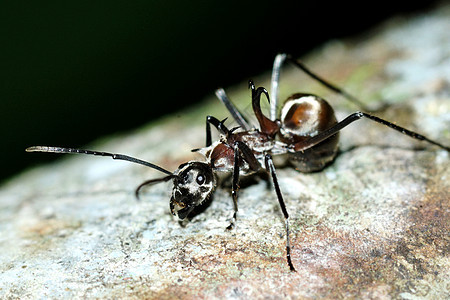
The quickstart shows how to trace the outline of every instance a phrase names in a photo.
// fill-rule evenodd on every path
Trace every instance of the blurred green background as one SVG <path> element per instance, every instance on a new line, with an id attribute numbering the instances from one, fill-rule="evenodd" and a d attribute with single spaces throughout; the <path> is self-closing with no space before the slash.
<path id="1" fill-rule="evenodd" d="M 358 34 L 393 15 L 427 10 L 434 2 L 419 3 L 384 1 L 367 2 L 275 1 L 231 1 L 2 1 L 0 5 L 0 110 L 1 156 L 0 182 L 29 165 L 58 157 L 51 155 L 26 155 L 24 149 L 31 145 L 57 145 L 78 147 L 106 134 L 137 127 L 157 117 L 183 108 L 200 100 L 220 86 L 228 86 L 248 79 L 254 75 L 270 69 L 275 54 L 282 51 L 298 56 L 328 40 Z"/>

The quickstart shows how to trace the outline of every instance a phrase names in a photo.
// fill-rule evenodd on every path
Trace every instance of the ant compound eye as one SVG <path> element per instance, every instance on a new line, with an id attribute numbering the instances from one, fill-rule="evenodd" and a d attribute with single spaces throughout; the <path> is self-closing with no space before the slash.
<path id="1" fill-rule="evenodd" d="M 196 179 L 197 184 L 202 185 L 204 184 L 205 180 L 206 179 L 204 175 L 200 174 L 199 174 Z"/>

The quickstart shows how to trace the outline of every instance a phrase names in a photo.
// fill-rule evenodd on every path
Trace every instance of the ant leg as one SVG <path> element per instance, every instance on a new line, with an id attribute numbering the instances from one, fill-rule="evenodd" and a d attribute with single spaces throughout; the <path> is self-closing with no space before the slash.
<path id="1" fill-rule="evenodd" d="M 310 148 L 340 131 L 342 129 L 353 122 L 358 120 L 364 117 L 376 122 L 382 124 L 402 133 L 412 138 L 430 143 L 450 152 L 450 147 L 444 145 L 430 139 L 424 136 L 400 126 L 396 125 L 393 123 L 372 115 L 362 112 L 357 112 L 350 115 L 342 121 L 338 123 L 326 130 L 311 138 L 304 141 L 299 142 L 293 145 L 293 150 L 298 151 L 302 151 Z"/>
<path id="2" fill-rule="evenodd" d="M 206 147 L 208 147 L 212 144 L 211 129 L 211 128 L 210 124 L 209 119 L 210 116 L 207 116 L 206 119 Z"/>
<path id="3" fill-rule="evenodd" d="M 220 121 L 216 118 L 208 115 L 206 118 L 206 145 L 207 147 L 211 145 L 212 143 L 211 133 L 211 129 L 210 124 L 211 124 L 222 134 L 227 135 L 231 132 L 230 131 L 224 124 L 224 123 L 226 119 Z"/>
<path id="4" fill-rule="evenodd" d="M 234 120 L 238 123 L 240 127 L 247 131 L 251 129 L 251 127 L 248 123 L 248 122 L 245 118 L 240 112 L 233 104 L 229 98 L 227 96 L 224 90 L 225 89 L 220 88 L 215 91 L 216 97 L 223 103 L 230 113 Z"/>
<path id="5" fill-rule="evenodd" d="M 291 271 L 296 271 L 292 263 L 290 249 L 291 251 L 290 242 L 289 217 L 282 195 L 278 182 L 275 169 L 271 155 L 265 154 L 265 160 L 266 170 L 271 174 L 272 180 L 281 209 L 285 219 L 286 241 L 286 256 L 287 262 Z"/>
<path id="6" fill-rule="evenodd" d="M 277 108 L 279 87 L 279 79 L 280 75 L 281 67 L 285 60 L 287 56 L 286 54 L 278 54 L 275 58 L 273 65 L 271 80 L 271 86 L 270 93 L 272 100 L 271 104 L 270 105 L 270 119 L 272 120 L 276 120 L 277 116 Z"/>
<path id="7" fill-rule="evenodd" d="M 260 165 L 258 161 L 252 151 L 244 142 L 239 141 L 235 142 L 235 143 L 242 154 L 243 158 L 248 164 L 251 170 L 253 171 L 257 171 L 260 169 Z"/>
<path id="8" fill-rule="evenodd" d="M 239 175 L 241 158 L 240 153 L 242 153 L 243 159 L 248 163 L 251 170 L 256 171 L 260 169 L 260 165 L 258 161 L 254 155 L 249 147 L 243 142 L 238 141 L 233 144 L 234 154 L 234 161 L 232 179 L 232 196 L 234 208 L 233 216 L 229 226 L 226 228 L 229 230 L 234 228 L 237 216 L 238 208 L 237 200 L 238 196 L 239 184 Z"/>
<path id="9" fill-rule="evenodd" d="M 281 66 L 284 62 L 287 59 L 306 74 L 312 78 L 320 83 L 327 88 L 342 96 L 359 107 L 365 111 L 375 111 L 371 109 L 354 96 L 341 88 L 327 81 L 318 75 L 314 73 L 309 69 L 301 62 L 295 59 L 289 54 L 278 54 L 275 59 L 272 74 L 272 83 L 271 93 L 272 97 L 275 97 L 274 106 L 276 103 L 278 92 L 278 87 L 279 77 Z M 273 114 L 276 116 L 276 107 L 271 110 L 271 118 L 274 119 Z M 384 105 L 380 108 L 375 109 L 377 110 L 384 109 Z"/>
<path id="10" fill-rule="evenodd" d="M 235 143 L 234 148 L 234 162 L 232 178 L 232 195 L 234 211 L 231 221 L 229 225 L 229 226 L 225 229 L 230 230 L 234 228 L 237 216 L 238 208 L 237 199 L 238 195 L 239 183 L 239 164 L 240 162 L 239 147 L 237 143 Z"/>

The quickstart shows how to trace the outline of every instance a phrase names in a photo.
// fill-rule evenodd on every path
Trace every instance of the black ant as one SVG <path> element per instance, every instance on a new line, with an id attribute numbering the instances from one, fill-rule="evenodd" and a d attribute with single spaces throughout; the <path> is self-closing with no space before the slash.
<path id="1" fill-rule="evenodd" d="M 287 154 L 290 162 L 299 172 L 309 172 L 320 171 L 334 160 L 338 151 L 339 131 L 354 121 L 365 118 L 387 126 L 415 139 L 428 142 L 450 152 L 450 148 L 417 133 L 365 112 L 355 112 L 338 123 L 332 107 L 322 98 L 309 94 L 296 93 L 287 98 L 281 110 L 279 119 L 276 118 L 278 85 L 281 66 L 287 59 L 317 81 L 367 110 L 359 100 L 313 73 L 301 63 L 284 54 L 279 54 L 274 61 L 271 83 L 271 102 L 267 90 L 262 87 L 256 88 L 253 82 L 249 81 L 251 92 L 253 110 L 261 129 L 253 128 L 228 98 L 223 89 L 217 89 L 216 94 L 225 105 L 239 126 L 230 129 L 224 124 L 226 119 L 221 121 L 212 116 L 206 116 L 206 147 L 192 150 L 205 156 L 203 161 L 194 160 L 182 164 L 173 172 L 148 162 L 125 155 L 70 148 L 39 146 L 27 147 L 26 152 L 77 153 L 93 155 L 106 156 L 147 166 L 166 174 L 164 177 L 145 181 L 136 188 L 136 197 L 143 186 L 173 180 L 173 185 L 170 208 L 172 214 L 183 220 L 197 207 L 211 196 L 217 184 L 216 172 L 232 172 L 232 195 L 234 211 L 230 224 L 226 229 L 232 229 L 236 221 L 238 209 L 239 176 L 250 175 L 264 168 L 270 175 L 285 220 L 286 240 L 286 259 L 291 271 L 295 271 L 290 254 L 289 216 L 280 189 L 272 156 L 276 155 Z M 260 102 L 263 94 L 270 103 L 270 119 L 261 112 Z M 211 124 L 220 132 L 220 140 L 213 142 L 211 136 Z"/>

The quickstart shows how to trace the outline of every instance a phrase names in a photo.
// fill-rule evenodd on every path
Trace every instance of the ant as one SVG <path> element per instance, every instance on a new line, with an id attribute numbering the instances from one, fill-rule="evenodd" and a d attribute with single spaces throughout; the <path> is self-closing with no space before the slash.
<path id="1" fill-rule="evenodd" d="M 252 80 L 248 81 L 251 91 L 252 107 L 260 128 L 253 128 L 229 99 L 223 89 L 216 90 L 216 95 L 225 106 L 239 126 L 229 129 L 225 124 L 226 119 L 220 120 L 212 116 L 206 116 L 206 147 L 192 150 L 204 156 L 204 160 L 193 160 L 182 164 L 173 172 L 151 163 L 126 155 L 70 148 L 42 146 L 27 147 L 26 152 L 74 153 L 103 156 L 108 156 L 114 159 L 128 161 L 150 167 L 163 173 L 167 176 L 145 181 L 136 188 L 135 193 L 138 199 L 140 189 L 144 186 L 172 180 L 173 186 L 170 202 L 170 212 L 181 220 L 189 216 L 194 209 L 200 205 L 212 195 L 217 184 L 217 172 L 230 172 L 232 176 L 231 192 L 234 209 L 230 224 L 226 229 L 232 229 L 235 225 L 238 209 L 238 195 L 240 176 L 250 175 L 263 169 L 269 174 L 285 221 L 286 241 L 286 260 L 291 271 L 295 271 L 291 258 L 291 252 L 289 226 L 289 215 L 280 189 L 272 156 L 286 154 L 291 164 L 300 172 L 313 172 L 322 170 L 333 161 L 337 154 L 340 130 L 352 123 L 363 118 L 380 123 L 415 139 L 425 141 L 450 152 L 450 148 L 419 134 L 368 113 L 357 111 L 338 123 L 333 109 L 325 100 L 312 94 L 296 93 L 287 98 L 277 119 L 277 104 L 278 86 L 281 67 L 286 60 L 292 63 L 311 77 L 328 88 L 368 111 L 358 99 L 316 75 L 300 62 L 285 54 L 278 54 L 274 61 L 271 82 L 271 100 L 267 89 L 255 86 Z M 260 103 L 263 94 L 270 103 L 270 118 L 266 117 L 261 110 Z M 213 143 L 211 135 L 211 125 L 216 128 L 221 138 Z"/>

